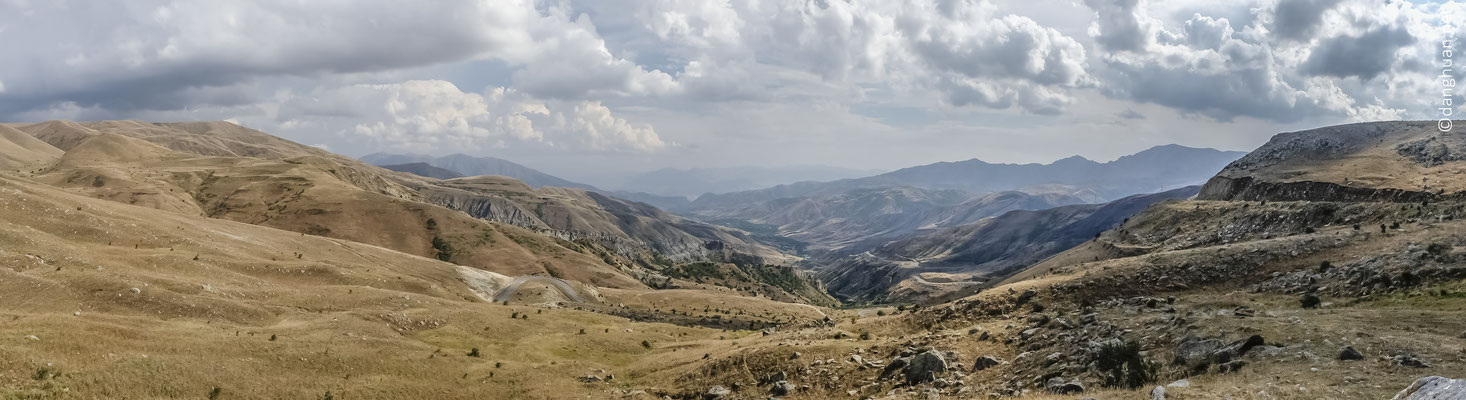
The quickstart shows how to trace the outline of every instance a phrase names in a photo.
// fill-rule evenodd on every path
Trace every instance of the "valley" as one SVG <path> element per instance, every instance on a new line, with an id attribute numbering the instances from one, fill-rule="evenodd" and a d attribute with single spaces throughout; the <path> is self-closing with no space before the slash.
<path id="1" fill-rule="evenodd" d="M 1466 378 L 1466 142 L 1425 122 L 1371 122 L 1283 133 L 1249 154 L 1164 145 L 1106 163 L 1071 157 L 1048 164 L 939 163 L 860 178 L 804 182 L 674 201 L 652 193 L 624 197 L 495 158 L 375 155 L 357 160 L 226 122 L 155 123 L 128 121 L 0 123 L 0 322 L 0 398 L 606 398 L 661 399 L 824 398 L 1239 399 L 1390 398 L 1426 376 Z M 666 208 L 628 197 L 667 200 Z"/>

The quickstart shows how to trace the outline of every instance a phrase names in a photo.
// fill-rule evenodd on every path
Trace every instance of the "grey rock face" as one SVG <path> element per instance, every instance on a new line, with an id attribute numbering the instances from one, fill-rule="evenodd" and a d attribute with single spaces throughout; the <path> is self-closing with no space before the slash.
<path id="1" fill-rule="evenodd" d="M 1438 376 L 1433 376 L 1419 379 L 1393 397 L 1392 400 L 1466 400 L 1466 380 L 1460 379 L 1450 379 Z"/>

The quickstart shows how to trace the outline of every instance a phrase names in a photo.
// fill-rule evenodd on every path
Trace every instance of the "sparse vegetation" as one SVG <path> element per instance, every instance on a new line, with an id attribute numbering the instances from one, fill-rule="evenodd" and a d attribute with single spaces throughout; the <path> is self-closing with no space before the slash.
<path id="1" fill-rule="evenodd" d="M 442 261 L 449 261 L 453 258 L 455 250 L 451 244 L 439 236 L 434 236 L 431 242 L 431 245 L 435 252 L 435 257 Z"/>

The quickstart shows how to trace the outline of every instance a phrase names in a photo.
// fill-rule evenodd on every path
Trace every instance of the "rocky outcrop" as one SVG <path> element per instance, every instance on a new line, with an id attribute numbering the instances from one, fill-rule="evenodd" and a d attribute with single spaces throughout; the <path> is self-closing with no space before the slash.
<path id="1" fill-rule="evenodd" d="M 1305 181 L 1299 182 L 1272 182 L 1262 181 L 1249 177 L 1240 177 L 1234 178 L 1218 176 L 1208 181 L 1197 196 L 1197 200 L 1246 201 L 1320 201 L 1343 202 L 1381 202 L 1414 203 L 1466 198 L 1466 193 L 1442 194 L 1389 188 L 1377 189 L 1346 186 L 1334 183 Z"/>

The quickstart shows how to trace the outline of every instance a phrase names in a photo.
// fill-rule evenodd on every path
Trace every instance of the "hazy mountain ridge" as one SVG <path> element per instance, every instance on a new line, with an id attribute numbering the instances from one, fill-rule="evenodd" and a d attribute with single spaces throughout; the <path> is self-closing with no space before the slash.
<path id="1" fill-rule="evenodd" d="M 513 178 L 524 182 L 532 187 L 564 187 L 597 190 L 594 186 L 568 181 L 507 160 L 491 157 L 472 156 L 461 153 L 438 157 L 423 155 L 409 155 L 385 153 L 374 153 L 359 158 L 364 162 L 378 166 L 414 163 L 422 163 L 455 172 L 463 176 L 497 175 Z"/>
<path id="2" fill-rule="evenodd" d="M 436 167 L 424 162 L 414 162 L 412 163 L 399 164 L 379 165 L 379 166 L 386 169 L 394 171 L 408 173 L 429 178 L 442 179 L 450 179 L 463 177 L 463 174 L 443 168 Z"/>
<path id="3" fill-rule="evenodd" d="M 1202 183 L 1233 161 L 1248 153 L 1168 145 L 1155 147 L 1105 163 L 1100 163 L 1077 156 L 1062 159 L 1049 164 L 993 164 L 974 159 L 956 162 L 942 162 L 908 168 L 869 177 L 825 182 L 805 182 L 752 191 L 703 195 L 688 208 L 694 212 L 722 209 L 744 203 L 766 201 L 782 198 L 812 196 L 856 188 L 904 186 L 943 190 L 959 190 L 979 194 L 1007 191 L 1022 191 L 1034 193 L 1058 193 L 1083 196 L 1090 202 L 1102 202 L 1135 194 L 1156 192 Z"/>
<path id="4" fill-rule="evenodd" d="M 726 193 L 767 188 L 779 185 L 803 182 L 829 181 L 866 176 L 881 173 L 875 170 L 862 170 L 822 166 L 790 166 L 772 167 L 745 166 L 741 167 L 695 168 L 682 169 L 666 168 L 636 174 L 619 180 L 612 185 L 623 191 L 642 192 L 665 196 L 694 197 L 709 193 Z"/>

